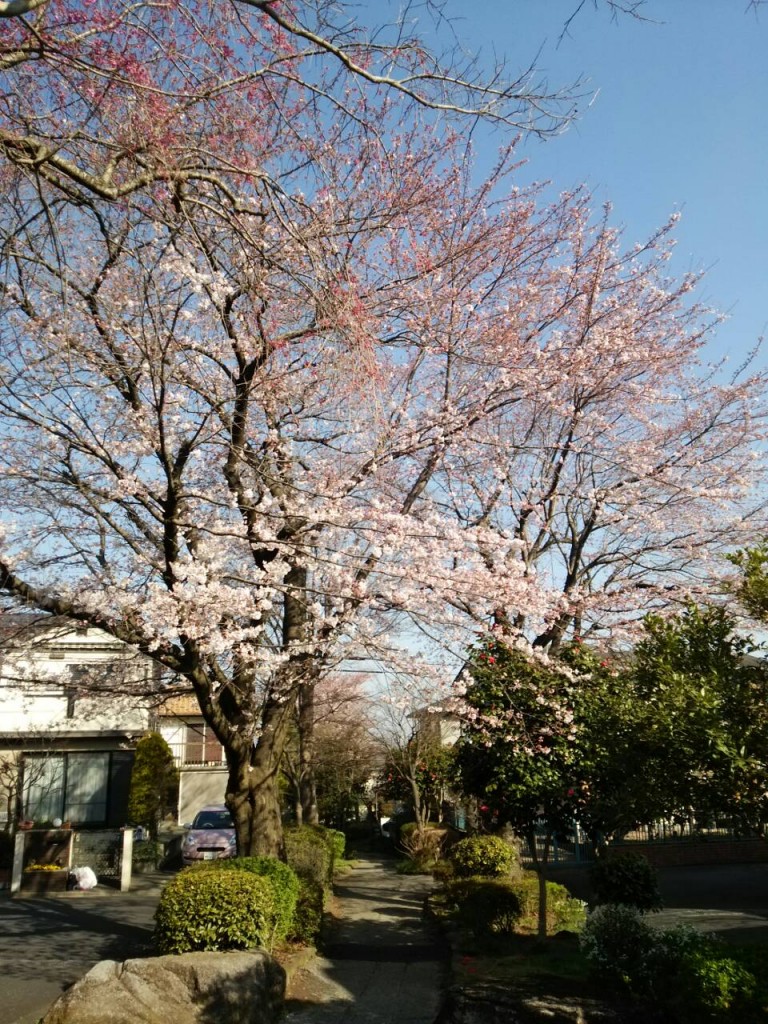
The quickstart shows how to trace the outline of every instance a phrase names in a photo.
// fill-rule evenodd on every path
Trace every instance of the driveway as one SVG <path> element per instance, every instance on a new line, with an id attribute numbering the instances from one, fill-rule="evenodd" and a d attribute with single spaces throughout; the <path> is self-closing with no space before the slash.
<path id="1" fill-rule="evenodd" d="M 102 886 L 90 892 L 63 894 L 59 896 L 19 898 L 0 893 L 0 1024 L 35 1024 L 59 995 L 95 963 L 103 959 L 121 960 L 150 953 L 154 913 L 162 886 L 171 875 L 154 874 L 135 876 L 131 892 L 124 893 Z"/>

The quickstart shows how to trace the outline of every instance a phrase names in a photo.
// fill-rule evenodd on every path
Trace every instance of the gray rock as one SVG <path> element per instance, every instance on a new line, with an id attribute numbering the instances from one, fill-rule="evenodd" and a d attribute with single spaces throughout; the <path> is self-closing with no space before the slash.
<path id="1" fill-rule="evenodd" d="M 41 1024 L 273 1024 L 282 1013 L 286 974 L 278 963 L 264 951 L 234 952 L 202 952 L 123 961 L 101 961 L 56 1001 Z"/>

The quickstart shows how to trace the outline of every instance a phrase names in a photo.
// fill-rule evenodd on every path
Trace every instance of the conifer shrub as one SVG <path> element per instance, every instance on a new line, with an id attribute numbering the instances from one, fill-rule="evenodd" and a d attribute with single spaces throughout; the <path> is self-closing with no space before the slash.
<path id="1" fill-rule="evenodd" d="M 175 954 L 194 951 L 221 951 L 233 949 L 248 949 L 260 946 L 269 948 L 275 929 L 275 911 L 272 886 L 267 878 L 260 877 L 248 871 L 196 870 L 180 871 L 163 889 L 155 916 L 155 941 L 160 954 Z"/>
<path id="2" fill-rule="evenodd" d="M 158 825 L 164 816 L 175 811 L 178 798 L 179 775 L 174 763 L 172 752 L 164 738 L 157 733 L 148 733 L 139 740 L 136 747 L 131 775 L 128 806 L 128 817 L 132 823 L 146 827 L 152 840 L 157 841 Z"/>
<path id="3" fill-rule="evenodd" d="M 454 866 L 455 875 L 459 877 L 501 877 L 510 875 L 518 863 L 515 849 L 497 835 L 478 835 L 468 837 L 458 842 L 451 848 L 449 857 Z"/>

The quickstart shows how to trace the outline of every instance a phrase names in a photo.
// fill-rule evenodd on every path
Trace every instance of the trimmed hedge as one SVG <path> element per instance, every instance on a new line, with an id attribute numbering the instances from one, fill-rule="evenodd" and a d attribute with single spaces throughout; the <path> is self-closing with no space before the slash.
<path id="1" fill-rule="evenodd" d="M 344 858 L 346 847 L 346 837 L 344 832 L 321 825 L 309 826 L 322 838 L 331 851 L 334 863 Z"/>
<path id="2" fill-rule="evenodd" d="M 546 881 L 547 897 L 547 930 L 549 934 L 561 931 L 580 932 L 587 918 L 587 910 L 584 902 L 572 896 L 566 887 L 556 882 Z M 538 877 L 527 871 L 521 878 L 513 880 L 511 884 L 520 901 L 521 907 L 520 929 L 524 931 L 536 932 L 538 925 L 539 891 Z"/>
<path id="3" fill-rule="evenodd" d="M 300 882 L 298 876 L 290 866 L 275 858 L 262 856 L 252 857 L 224 858 L 196 865 L 192 870 L 225 870 L 246 871 L 265 879 L 272 888 L 274 911 L 274 925 L 273 942 L 283 941 L 293 932 L 300 889 Z"/>
<path id="4" fill-rule="evenodd" d="M 462 888 L 462 897 L 457 905 L 457 917 L 460 924 L 478 938 L 493 936 L 511 935 L 516 932 L 522 913 L 521 902 L 518 894 L 510 883 L 504 880 L 486 879 L 469 880 Z"/>
<path id="5" fill-rule="evenodd" d="M 443 890 L 448 903 L 453 905 L 458 921 L 478 938 L 536 931 L 538 922 L 538 878 L 527 875 L 516 879 L 508 879 L 480 877 L 455 879 L 447 882 Z M 586 918 L 585 904 L 573 898 L 565 887 L 556 883 L 547 882 L 547 926 L 549 932 L 580 930 Z"/>
<path id="6" fill-rule="evenodd" d="M 331 845 L 324 835 L 325 830 L 317 826 L 300 826 L 286 829 L 284 834 L 287 862 L 299 877 L 300 887 L 292 935 L 295 940 L 307 943 L 314 943 L 319 935 L 327 894 L 332 878 L 334 857 Z"/>
<path id="7" fill-rule="evenodd" d="M 269 880 L 247 871 L 197 870 L 183 870 L 164 887 L 155 915 L 155 942 L 161 954 L 252 948 L 258 946 L 268 947 L 275 930 L 275 913 L 273 887 Z"/>
<path id="8" fill-rule="evenodd" d="M 323 887 L 330 885 L 333 871 L 333 853 L 330 845 L 317 826 L 300 826 L 286 829 L 284 835 L 287 862 L 301 879 L 309 879 Z"/>
<path id="9" fill-rule="evenodd" d="M 454 845 L 450 850 L 449 857 L 454 866 L 454 872 L 457 877 L 501 877 L 510 875 L 517 864 L 517 854 L 514 848 L 497 835 L 478 835 L 465 838 Z"/>

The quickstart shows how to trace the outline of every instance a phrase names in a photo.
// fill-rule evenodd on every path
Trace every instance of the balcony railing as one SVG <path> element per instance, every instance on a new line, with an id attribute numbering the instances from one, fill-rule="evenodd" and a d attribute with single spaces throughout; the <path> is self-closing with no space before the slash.
<path id="1" fill-rule="evenodd" d="M 209 744 L 205 750 L 201 750 L 199 745 L 191 747 L 182 742 L 169 744 L 174 761 L 177 768 L 223 768 L 227 766 L 223 747 L 218 745 L 215 749 Z"/>

